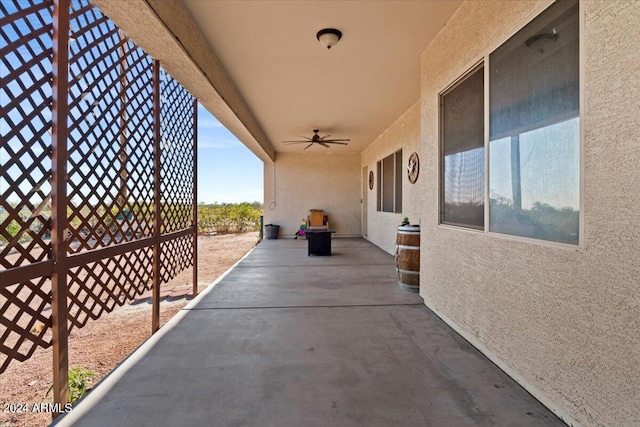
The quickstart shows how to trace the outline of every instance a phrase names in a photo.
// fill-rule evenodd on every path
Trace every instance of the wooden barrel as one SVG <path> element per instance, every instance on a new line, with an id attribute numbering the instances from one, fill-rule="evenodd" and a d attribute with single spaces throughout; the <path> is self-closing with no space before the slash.
<path id="1" fill-rule="evenodd" d="M 419 292 L 420 253 L 420 227 L 417 225 L 408 225 L 406 226 L 398 226 L 396 246 L 396 268 L 398 275 L 398 283 L 400 288 L 407 291 Z"/>

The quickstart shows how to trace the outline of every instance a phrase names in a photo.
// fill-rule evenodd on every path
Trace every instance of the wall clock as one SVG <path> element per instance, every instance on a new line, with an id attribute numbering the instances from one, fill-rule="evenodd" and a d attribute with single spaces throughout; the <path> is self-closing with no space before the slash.
<path id="1" fill-rule="evenodd" d="M 419 173 L 419 158 L 417 153 L 413 152 L 410 156 L 408 161 L 407 172 L 408 179 L 411 184 L 416 183 Z"/>
<path id="2" fill-rule="evenodd" d="M 372 190 L 374 186 L 374 175 L 373 171 L 370 171 L 369 174 L 369 189 Z"/>

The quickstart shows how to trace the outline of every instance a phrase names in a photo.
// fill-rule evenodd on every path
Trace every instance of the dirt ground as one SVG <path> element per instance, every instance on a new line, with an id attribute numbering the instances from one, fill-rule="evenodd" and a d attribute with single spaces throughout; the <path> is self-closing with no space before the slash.
<path id="1" fill-rule="evenodd" d="M 93 384 L 97 383 L 126 357 L 149 337 L 151 329 L 151 302 L 149 298 L 139 298 L 130 304 L 122 306 L 94 321 L 89 321 L 85 327 L 72 330 L 69 339 L 69 366 L 83 368 L 94 372 Z M 48 349 L 38 349 L 30 359 L 24 362 L 13 362 L 0 377 L 0 427 L 27 427 L 48 425 L 51 421 L 51 413 L 32 413 L 33 404 L 51 402 L 52 396 L 46 393 L 52 382 L 52 350 Z M 258 243 L 258 232 L 252 232 L 238 235 L 198 236 L 198 288 L 202 290 L 216 279 Z M 162 290 L 175 289 L 160 304 L 161 324 L 163 325 L 189 302 L 191 297 L 179 296 L 192 287 L 192 269 L 188 269 L 164 286 Z M 26 413 L 21 411 L 26 403 L 29 409 Z"/>

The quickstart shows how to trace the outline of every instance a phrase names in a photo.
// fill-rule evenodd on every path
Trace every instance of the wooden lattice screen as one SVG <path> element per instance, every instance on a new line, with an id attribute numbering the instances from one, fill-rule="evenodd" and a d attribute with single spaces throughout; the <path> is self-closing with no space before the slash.
<path id="1" fill-rule="evenodd" d="M 190 94 L 95 7 L 86 0 L 0 0 L 0 302 L 0 373 L 13 361 L 26 361 L 38 347 L 54 347 L 53 373 L 55 402 L 66 402 L 67 336 L 72 327 L 80 327 L 149 290 L 153 291 L 152 333 L 159 329 L 159 287 L 187 268 L 193 267 L 193 290 L 196 294 L 196 101 Z"/>

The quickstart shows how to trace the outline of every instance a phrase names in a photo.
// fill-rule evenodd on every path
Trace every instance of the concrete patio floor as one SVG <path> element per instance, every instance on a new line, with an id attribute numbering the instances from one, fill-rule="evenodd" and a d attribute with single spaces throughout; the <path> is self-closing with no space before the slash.
<path id="1" fill-rule="evenodd" d="M 565 424 L 427 309 L 418 295 L 398 289 L 393 257 L 363 239 L 334 238 L 332 257 L 307 257 L 306 240 L 264 240 L 212 289 L 205 292 L 96 387 L 73 411 L 57 421 L 57 426 L 383 426 L 548 426 Z"/>

